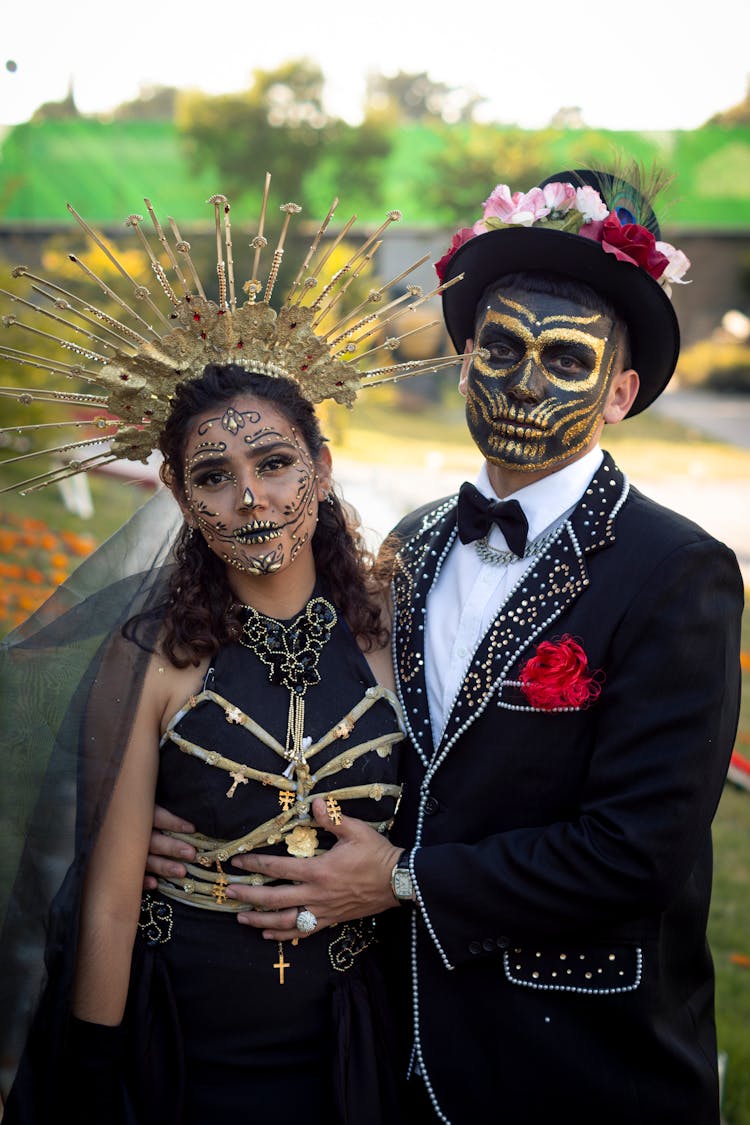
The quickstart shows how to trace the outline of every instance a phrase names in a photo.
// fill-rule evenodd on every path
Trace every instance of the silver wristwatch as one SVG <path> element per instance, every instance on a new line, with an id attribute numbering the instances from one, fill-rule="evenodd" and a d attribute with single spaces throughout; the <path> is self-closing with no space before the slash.
<path id="1" fill-rule="evenodd" d="M 409 868 L 410 853 L 404 850 L 391 871 L 390 884 L 393 895 L 400 903 L 414 901 L 414 890 L 412 878 Z"/>

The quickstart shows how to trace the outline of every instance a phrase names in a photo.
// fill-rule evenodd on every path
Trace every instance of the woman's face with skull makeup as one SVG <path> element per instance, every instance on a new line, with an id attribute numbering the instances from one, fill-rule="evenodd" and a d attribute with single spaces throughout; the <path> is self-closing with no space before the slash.
<path id="1" fill-rule="evenodd" d="M 291 566 L 302 553 L 309 553 L 317 520 L 318 502 L 325 494 L 330 478 L 330 461 L 326 451 L 317 467 L 301 435 L 276 407 L 254 396 L 238 396 L 232 403 L 209 410 L 194 419 L 184 445 L 184 510 L 215 555 L 236 570 L 257 576 L 274 574 Z"/>
<path id="2" fill-rule="evenodd" d="M 618 335 L 614 320 L 571 299 L 521 289 L 489 291 L 477 325 L 475 347 L 483 352 L 475 355 L 465 382 L 467 423 L 475 443 L 489 462 L 513 471 L 550 472 L 586 452 L 598 438 L 612 377 L 618 366 Z"/>

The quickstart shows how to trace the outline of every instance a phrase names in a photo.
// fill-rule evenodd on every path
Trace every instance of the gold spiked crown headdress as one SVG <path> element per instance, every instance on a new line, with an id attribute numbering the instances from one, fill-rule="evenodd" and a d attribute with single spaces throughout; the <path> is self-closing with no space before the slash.
<path id="1" fill-rule="evenodd" d="M 97 394 L 36 387 L 0 387 L 0 395 L 25 403 L 54 402 L 106 412 L 89 420 L 8 427 L 18 432 L 70 425 L 95 427 L 93 436 L 9 458 L 3 464 L 44 455 L 70 456 L 67 463 L 2 489 L 29 491 L 121 459 L 146 461 L 157 445 L 178 384 L 199 378 L 207 364 L 237 364 L 251 371 L 293 379 L 313 404 L 329 399 L 351 406 L 360 390 L 455 364 L 456 355 L 366 367 L 378 351 L 394 352 L 406 337 L 436 325 L 438 321 L 401 332 L 395 323 L 447 288 L 444 283 L 426 294 L 417 286 L 400 284 L 430 257 L 426 255 L 345 312 L 343 297 L 354 281 L 367 270 L 388 226 L 402 217 L 398 211 L 389 212 L 385 220 L 324 283 L 326 266 L 355 223 L 355 216 L 327 244 L 324 237 L 339 201 L 335 199 L 313 239 L 279 312 L 270 306 L 291 221 L 302 208 L 290 202 L 280 208 L 284 219 L 265 282 L 259 281 L 260 263 L 268 242 L 264 234 L 271 177 L 266 175 L 258 230 L 250 243 L 253 257 L 251 278 L 242 286 L 247 301 L 238 303 L 229 204 L 224 195 L 213 195 L 219 300 L 208 299 L 185 240 L 170 216 L 171 243 L 148 198 L 144 200 L 159 249 L 154 249 L 142 228 L 143 217 L 133 214 L 127 218 L 157 282 L 163 308 L 69 203 L 67 208 L 119 277 L 120 294 L 73 253 L 67 257 L 119 309 L 115 316 L 21 265 L 12 274 L 26 279 L 42 304 L 2 289 L 4 297 L 32 312 L 32 324 L 13 313 L 2 318 L 4 326 L 24 329 L 76 358 L 72 363 L 0 345 L 0 356 L 25 368 L 95 385 L 103 391 Z M 37 327 L 40 317 L 56 323 L 58 336 Z M 85 456 L 87 446 L 104 445 L 105 449 Z M 398 284 L 400 296 L 389 297 Z"/>

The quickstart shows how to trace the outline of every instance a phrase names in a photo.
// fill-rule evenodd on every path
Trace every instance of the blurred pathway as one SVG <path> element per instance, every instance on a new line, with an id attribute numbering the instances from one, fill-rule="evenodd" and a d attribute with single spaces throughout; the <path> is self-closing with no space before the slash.
<path id="1" fill-rule="evenodd" d="M 650 408 L 651 412 L 671 417 L 708 435 L 750 451 L 750 395 L 718 394 L 696 390 L 675 389 L 665 391 Z"/>

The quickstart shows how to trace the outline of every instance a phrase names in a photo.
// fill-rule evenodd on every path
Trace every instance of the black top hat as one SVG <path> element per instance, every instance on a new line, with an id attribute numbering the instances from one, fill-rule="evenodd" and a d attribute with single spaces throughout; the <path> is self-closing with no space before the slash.
<path id="1" fill-rule="evenodd" d="M 604 251 L 599 242 L 567 231 L 546 227 L 543 222 L 531 227 L 511 226 L 480 233 L 460 246 L 448 263 L 443 279 L 445 283 L 463 272 L 465 278 L 442 293 L 445 324 L 458 353 L 464 352 L 466 339 L 474 337 L 476 309 L 486 288 L 504 275 L 531 270 L 568 276 L 589 286 L 611 303 L 627 325 L 631 341 L 632 365 L 640 376 L 640 388 L 628 416 L 636 415 L 652 403 L 665 388 L 675 369 L 680 347 L 679 325 L 670 299 L 660 284 L 646 270 Z M 636 189 L 606 172 L 580 170 L 559 172 L 545 179 L 539 186 L 557 182 L 596 188 L 609 211 L 614 210 L 623 225 L 636 220 L 659 240 L 659 227 L 651 207 Z"/>

